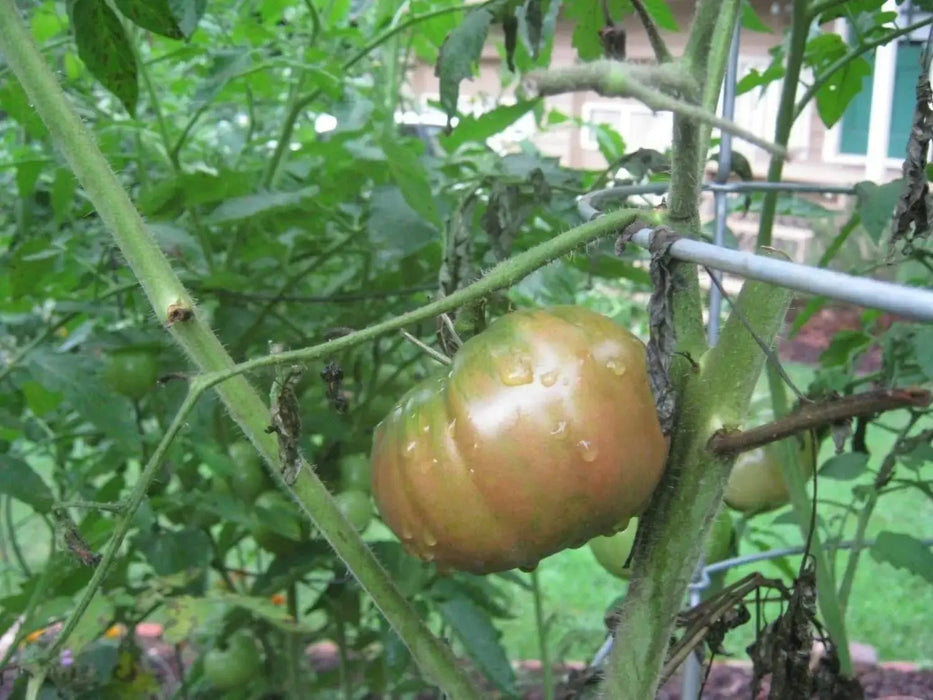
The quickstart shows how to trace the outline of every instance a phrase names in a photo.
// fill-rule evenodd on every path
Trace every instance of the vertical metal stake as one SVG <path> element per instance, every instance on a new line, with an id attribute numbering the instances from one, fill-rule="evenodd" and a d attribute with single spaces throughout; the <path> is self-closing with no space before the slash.
<path id="1" fill-rule="evenodd" d="M 734 119 L 740 35 L 740 22 L 736 21 L 723 88 L 722 105 L 723 118 L 730 121 Z M 691 653 L 685 661 L 681 696 L 682 700 L 699 700 L 702 667 L 696 654 Z M 717 343 L 719 334 L 722 299 L 718 288 L 714 283 L 710 289 L 708 325 L 708 341 L 711 346 Z M 715 217 L 714 244 L 721 247 L 724 243 L 728 205 L 728 193 L 718 190 L 714 194 Z M 730 134 L 721 132 L 718 166 L 715 182 L 724 183 L 728 180 L 732 166 L 732 138 Z M 704 557 L 702 553 L 694 574 L 689 596 L 689 607 L 696 607 L 701 601 Z M 717 279 L 721 279 L 721 272 L 713 272 Z"/>

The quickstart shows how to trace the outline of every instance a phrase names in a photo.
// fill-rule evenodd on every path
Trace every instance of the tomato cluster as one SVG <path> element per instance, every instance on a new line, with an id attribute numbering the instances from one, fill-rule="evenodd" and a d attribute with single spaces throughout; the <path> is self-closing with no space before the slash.
<path id="1" fill-rule="evenodd" d="M 596 535 L 615 533 L 641 511 L 659 481 L 667 455 L 667 442 L 659 425 L 647 374 L 645 346 L 639 339 L 604 316 L 581 307 L 563 306 L 536 310 L 520 310 L 504 316 L 461 346 L 448 373 L 426 380 L 403 397 L 375 431 L 372 453 L 374 497 L 383 518 L 410 552 L 443 568 L 485 573 L 515 568 L 532 569 L 542 558 L 567 547 L 580 546 Z"/>

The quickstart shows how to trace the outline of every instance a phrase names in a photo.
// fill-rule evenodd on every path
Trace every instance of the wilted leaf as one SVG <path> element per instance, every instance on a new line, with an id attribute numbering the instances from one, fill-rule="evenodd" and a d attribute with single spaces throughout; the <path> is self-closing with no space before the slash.
<path id="1" fill-rule="evenodd" d="M 93 75 L 111 92 L 119 99 L 129 113 L 134 117 L 138 98 L 137 66 L 135 54 L 120 19 L 107 3 L 99 0 L 75 0 L 71 10 L 74 33 L 79 56 Z"/>

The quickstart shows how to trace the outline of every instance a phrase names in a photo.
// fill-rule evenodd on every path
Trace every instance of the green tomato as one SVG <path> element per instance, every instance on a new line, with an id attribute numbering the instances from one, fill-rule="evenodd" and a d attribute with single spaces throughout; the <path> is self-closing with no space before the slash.
<path id="1" fill-rule="evenodd" d="M 368 456 L 363 453 L 345 455 L 339 462 L 341 490 L 345 491 L 354 490 L 368 493 L 371 489 L 371 478 L 372 470 Z"/>
<path id="2" fill-rule="evenodd" d="M 262 548 L 275 554 L 284 555 L 296 550 L 301 545 L 301 540 L 307 537 L 308 529 L 306 521 L 302 518 L 297 505 L 279 491 L 272 490 L 262 493 L 256 500 L 254 506 L 256 520 L 252 530 L 253 537 Z"/>
<path id="3" fill-rule="evenodd" d="M 203 658 L 203 671 L 205 676 L 214 688 L 221 691 L 228 691 L 247 685 L 259 675 L 261 666 L 259 654 L 253 639 L 245 634 L 239 634 L 229 639 L 226 648 L 213 648 L 206 653 Z"/>
<path id="4" fill-rule="evenodd" d="M 129 348 L 116 351 L 109 357 L 103 371 L 103 377 L 107 384 L 117 392 L 134 400 L 139 400 L 152 390 L 158 377 L 158 364 L 155 354 L 149 350 L 137 348 Z"/>
<path id="5" fill-rule="evenodd" d="M 372 518 L 373 510 L 369 493 L 357 490 L 348 490 L 340 493 L 335 498 L 339 510 L 357 531 L 362 532 L 369 524 Z"/>
<path id="6" fill-rule="evenodd" d="M 648 377 L 645 346 L 638 338 L 608 318 L 577 305 L 515 311 L 496 320 L 486 330 L 463 343 L 448 371 L 426 380 L 406 394 L 374 431 L 371 456 L 373 467 L 372 490 L 381 515 L 409 553 L 433 562 L 442 570 L 458 569 L 481 575 L 516 568 L 533 569 L 541 559 L 568 547 L 581 546 L 595 536 L 612 533 L 644 508 L 661 478 L 669 446 L 660 426 Z"/>
<path id="7" fill-rule="evenodd" d="M 228 451 L 235 468 L 227 480 L 233 493 L 246 502 L 252 504 L 259 495 L 274 486 L 273 482 L 263 467 L 262 461 L 256 450 L 248 441 L 241 440 L 233 443 L 228 447 Z"/>
<path id="8" fill-rule="evenodd" d="M 724 499 L 728 506 L 741 512 L 750 513 L 765 512 L 780 507 L 789 501 L 789 490 L 784 478 L 780 457 L 780 451 L 775 443 L 742 453 L 736 459 L 725 490 Z M 815 466 L 812 435 L 808 432 L 800 436 L 789 438 L 797 448 L 797 467 L 804 479 L 812 477 Z"/>
<path id="9" fill-rule="evenodd" d="M 625 566 L 633 546 L 639 518 L 632 518 L 624 530 L 608 537 L 603 536 L 597 537 L 590 541 L 589 546 L 599 564 L 610 573 L 620 578 L 626 579 L 630 578 L 630 568 Z M 724 560 L 731 555 L 733 544 L 733 526 L 731 517 L 726 509 L 722 509 L 715 519 L 706 542 L 704 562 L 709 564 Z"/>

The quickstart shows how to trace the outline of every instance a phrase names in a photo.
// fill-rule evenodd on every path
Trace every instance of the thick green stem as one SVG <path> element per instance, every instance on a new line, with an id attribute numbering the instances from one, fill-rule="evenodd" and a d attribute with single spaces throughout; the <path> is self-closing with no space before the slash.
<path id="1" fill-rule="evenodd" d="M 148 297 L 159 321 L 167 325 L 172 309 L 183 311 L 169 330 L 199 368 L 208 372 L 229 369 L 234 363 L 199 314 L 186 290 L 145 228 L 142 220 L 104 157 L 68 101 L 37 48 L 11 0 L 0 0 L 0 50 L 17 78 L 123 253 Z M 293 489 L 300 505 L 353 572 L 406 644 L 422 671 L 450 695 L 459 698 L 480 697 L 480 693 L 444 643 L 433 636 L 341 513 L 313 469 L 305 468 Z M 236 376 L 216 389 L 228 410 L 269 464 L 278 465 L 278 447 L 274 437 L 264 432 L 269 423 L 269 409 L 244 377 Z M 101 581 L 102 574 L 95 576 L 80 603 L 86 607 Z"/>
<path id="2" fill-rule="evenodd" d="M 776 122 L 774 142 L 786 147 L 794 121 L 795 101 L 811 19 L 804 0 L 794 0 L 792 21 L 788 45 L 785 71 Z M 759 247 L 771 246 L 773 227 L 776 213 L 778 196 L 778 192 L 769 192 L 765 194 L 762 206 L 757 243 Z M 767 178 L 768 182 L 778 182 L 782 179 L 784 159 L 771 157 Z"/>

